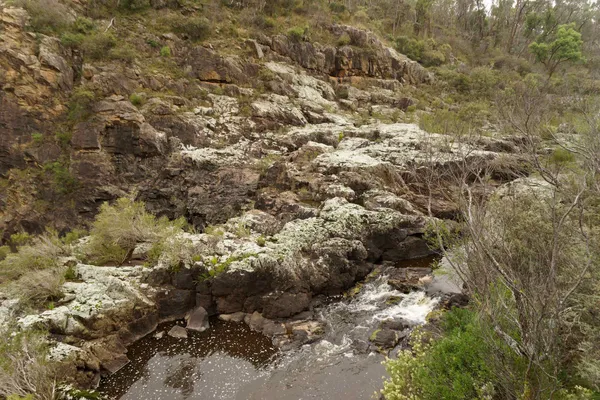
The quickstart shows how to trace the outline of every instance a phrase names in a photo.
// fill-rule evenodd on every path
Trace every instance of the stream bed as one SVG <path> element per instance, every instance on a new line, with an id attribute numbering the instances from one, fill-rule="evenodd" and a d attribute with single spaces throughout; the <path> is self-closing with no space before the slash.
<path id="1" fill-rule="evenodd" d="M 426 315 L 436 306 L 437 300 L 427 297 L 424 292 L 415 292 L 405 295 L 390 287 L 384 276 L 363 285 L 360 292 L 352 298 L 332 301 L 315 309 L 315 316 L 325 323 L 325 333 L 322 339 L 298 350 L 282 352 L 272 345 L 270 339 L 249 329 L 243 322 L 239 324 L 212 319 L 210 329 L 203 333 L 189 332 L 188 339 L 175 339 L 165 334 L 160 340 L 150 334 L 134 344 L 127 350 L 131 362 L 121 370 L 101 382 L 100 391 L 111 399 L 134 400 L 167 400 L 260 399 L 271 400 L 294 399 L 370 399 L 382 386 L 382 380 L 386 373 L 382 363 L 384 357 L 369 345 L 369 336 L 383 320 L 400 318 L 415 324 L 424 323 Z M 161 325 L 157 331 L 168 331 L 175 323 Z"/>

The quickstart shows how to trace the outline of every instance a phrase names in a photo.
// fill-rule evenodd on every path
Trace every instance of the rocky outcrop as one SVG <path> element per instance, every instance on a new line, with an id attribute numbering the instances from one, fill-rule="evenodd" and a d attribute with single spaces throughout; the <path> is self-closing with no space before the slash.
<path id="1" fill-rule="evenodd" d="M 312 70 L 335 77 L 344 78 L 354 76 L 360 76 L 383 79 L 393 79 L 407 84 L 428 83 L 433 79 L 431 74 L 424 69 L 421 65 L 382 43 L 373 33 L 346 25 L 334 25 L 330 27 L 332 34 L 339 36 L 348 35 L 351 41 L 349 45 L 339 47 L 329 46 L 293 39 L 284 35 L 278 35 L 268 39 L 263 37 L 262 44 L 278 55 L 287 57 L 306 69 Z M 268 51 L 265 57 L 269 57 Z"/>

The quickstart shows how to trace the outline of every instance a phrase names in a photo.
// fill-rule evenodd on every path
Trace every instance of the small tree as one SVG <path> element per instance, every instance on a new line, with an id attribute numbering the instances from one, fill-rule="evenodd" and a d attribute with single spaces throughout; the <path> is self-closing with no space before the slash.
<path id="1" fill-rule="evenodd" d="M 575 62 L 583 60 L 583 56 L 582 51 L 583 41 L 580 33 L 575 30 L 574 24 L 569 24 L 565 25 L 560 25 L 554 38 L 544 42 L 538 41 L 531 43 L 529 47 L 536 60 L 544 65 L 548 72 L 548 79 L 550 79 L 560 64 L 567 62 Z"/>

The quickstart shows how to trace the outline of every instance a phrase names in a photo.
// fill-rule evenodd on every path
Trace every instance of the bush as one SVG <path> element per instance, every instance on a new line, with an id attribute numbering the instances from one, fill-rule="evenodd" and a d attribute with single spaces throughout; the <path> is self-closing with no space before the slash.
<path id="1" fill-rule="evenodd" d="M 9 332 L 7 328 L 2 334 L 3 339 L 0 343 L 0 398 L 14 398 L 31 399 L 46 400 L 53 400 L 56 381 L 56 365 L 48 361 L 48 347 L 44 332 Z"/>
<path id="2" fill-rule="evenodd" d="M 331 2 L 329 4 L 330 11 L 338 14 L 343 13 L 346 11 L 346 7 L 343 3 Z"/>
<path id="3" fill-rule="evenodd" d="M 38 132 L 35 132 L 31 134 L 31 135 L 33 142 L 37 144 L 42 143 L 44 140 L 44 136 L 43 134 Z"/>
<path id="4" fill-rule="evenodd" d="M 69 12 L 68 8 L 66 7 L 57 0 L 18 0 L 14 4 L 27 10 L 31 18 L 29 22 L 33 31 L 47 34 L 58 33 L 67 28 L 69 24 L 68 16 Z"/>
<path id="5" fill-rule="evenodd" d="M 20 245 L 17 252 L 8 254 L 4 260 L 0 262 L 0 283 L 19 278 L 30 271 L 57 268 L 60 266 L 59 257 L 66 255 L 66 250 L 63 244 L 59 238 L 57 232 L 49 230 L 43 235 L 33 238 L 26 244 Z"/>
<path id="6" fill-rule="evenodd" d="M 117 42 L 116 38 L 110 33 L 98 33 L 88 36 L 86 36 L 81 44 L 84 56 L 92 60 L 100 60 L 106 57 L 109 53 L 112 48 L 116 46 Z"/>
<path id="7" fill-rule="evenodd" d="M 304 40 L 306 33 L 307 29 L 303 27 L 298 26 L 290 28 L 287 32 L 287 35 L 290 40 L 297 42 Z"/>
<path id="8" fill-rule="evenodd" d="M 71 193 L 77 189 L 79 183 L 76 178 L 72 175 L 67 167 L 60 161 L 44 164 L 44 170 L 51 173 L 52 180 L 54 189 L 61 194 L 67 194 Z"/>
<path id="9" fill-rule="evenodd" d="M 61 267 L 59 268 L 43 269 L 28 272 L 15 281 L 11 283 L 9 290 L 25 304 L 37 307 L 42 306 L 48 302 L 59 300 L 63 295 L 62 286 L 65 281 L 65 269 Z"/>
<path id="10" fill-rule="evenodd" d="M 475 313 L 468 310 L 455 308 L 444 315 L 441 323 L 444 335 L 438 339 L 427 342 L 422 334 L 414 333 L 411 342 L 414 351 L 406 350 L 401 351 L 396 360 L 388 359 L 385 363 L 390 379 L 384 383 L 382 392 L 387 400 L 405 400 L 416 398 L 424 400 L 456 400 L 489 398 L 494 392 L 494 375 L 488 366 L 487 348 Z"/>
<path id="11" fill-rule="evenodd" d="M 93 105 L 96 99 L 96 96 L 94 92 L 83 87 L 78 87 L 72 92 L 68 107 L 69 109 L 68 116 L 69 120 L 74 121 L 80 121 L 88 117 L 91 113 Z"/>
<path id="12" fill-rule="evenodd" d="M 124 61 L 129 63 L 134 61 L 137 55 L 137 51 L 129 45 L 124 45 L 112 48 L 111 48 L 108 55 L 110 59 Z"/>
<path id="13" fill-rule="evenodd" d="M 557 165 L 565 165 L 571 163 L 575 161 L 575 155 L 568 150 L 561 147 L 554 150 L 550 158 L 551 162 Z"/>
<path id="14" fill-rule="evenodd" d="M 416 61 L 420 61 L 422 57 L 423 52 L 425 48 L 424 42 L 416 39 L 410 38 L 406 36 L 400 36 L 396 41 L 396 49 L 401 53 L 405 55 L 411 59 Z"/>
<path id="15" fill-rule="evenodd" d="M 183 228 L 186 224 L 185 220 L 181 218 L 170 222 L 166 217 L 158 218 L 146 211 L 144 202 L 135 202 L 126 198 L 120 198 L 112 205 L 105 203 L 101 206 L 100 211 L 93 224 L 90 234 L 90 239 L 83 249 L 83 256 L 93 262 L 101 264 L 112 263 L 121 264 L 127 261 L 137 244 L 143 242 L 157 243 L 182 233 Z"/>
<path id="16" fill-rule="evenodd" d="M 428 50 L 424 51 L 420 60 L 424 66 L 439 66 L 446 62 L 446 58 L 444 53 L 438 50 Z"/>
<path id="17" fill-rule="evenodd" d="M 68 131 L 67 132 L 61 131 L 55 133 L 55 139 L 58 144 L 62 147 L 66 147 L 70 144 L 72 137 L 72 132 Z"/>
<path id="18" fill-rule="evenodd" d="M 337 41 L 337 45 L 340 46 L 345 46 L 350 44 L 351 43 L 351 39 L 349 35 L 346 33 L 345 33 L 339 37 Z"/>
<path id="19" fill-rule="evenodd" d="M 203 41 L 209 38 L 212 31 L 211 25 L 208 19 L 203 17 L 188 17 L 178 14 L 170 14 L 166 19 L 165 23 L 170 26 L 173 32 L 187 36 L 190 39 L 194 41 Z"/>
<path id="20" fill-rule="evenodd" d="M 171 51 L 170 47 L 166 46 L 165 46 L 160 49 L 160 56 L 163 57 L 171 57 Z"/>
<path id="21" fill-rule="evenodd" d="M 129 99 L 132 104 L 136 106 L 140 106 L 143 105 L 144 101 L 144 97 L 142 95 L 135 93 L 134 93 L 130 95 Z"/>

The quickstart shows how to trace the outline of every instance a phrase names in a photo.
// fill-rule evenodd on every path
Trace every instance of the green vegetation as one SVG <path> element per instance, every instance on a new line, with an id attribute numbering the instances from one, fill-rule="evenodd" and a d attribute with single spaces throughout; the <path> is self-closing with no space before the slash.
<path id="1" fill-rule="evenodd" d="M 132 104 L 136 106 L 140 106 L 143 105 L 144 101 L 144 97 L 142 95 L 135 93 L 134 93 L 130 95 L 129 99 Z"/>
<path id="2" fill-rule="evenodd" d="M 166 46 L 163 46 L 160 50 L 160 56 L 163 57 L 171 57 L 171 51 L 170 47 Z"/>
<path id="3" fill-rule="evenodd" d="M 187 225 L 185 219 L 181 218 L 171 222 L 165 217 L 157 218 L 146 211 L 144 203 L 136 202 L 126 198 L 120 198 L 112 206 L 107 203 L 102 205 L 90 231 L 90 239 L 82 250 L 83 257 L 94 263 L 101 265 L 110 263 L 120 265 L 126 262 L 131 256 L 135 247 L 138 243 L 147 242 L 152 243 L 155 248 L 151 252 L 152 261 L 157 261 L 160 254 L 168 248 L 170 254 L 183 258 L 183 252 L 181 248 L 185 244 L 176 239 L 183 232 L 183 228 Z M 179 260 L 169 260 L 172 265 L 177 264 Z"/>

